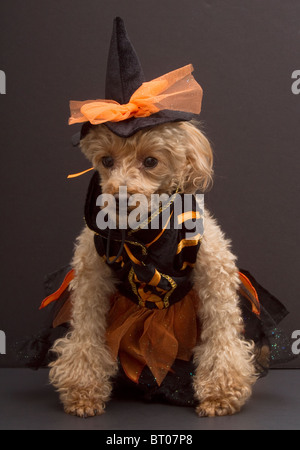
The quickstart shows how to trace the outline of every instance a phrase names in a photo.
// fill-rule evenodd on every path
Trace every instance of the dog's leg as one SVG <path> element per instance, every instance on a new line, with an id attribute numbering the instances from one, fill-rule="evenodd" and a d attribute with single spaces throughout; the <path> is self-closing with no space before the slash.
<path id="1" fill-rule="evenodd" d="M 51 364 L 50 381 L 57 389 L 66 412 L 72 414 L 84 417 L 102 414 L 104 410 L 105 402 L 109 399 L 111 391 L 110 377 L 117 371 L 117 364 L 110 354 L 105 344 L 106 316 L 109 309 L 109 299 L 115 289 L 110 270 L 98 255 L 95 249 L 93 238 L 94 234 L 86 227 L 78 240 L 73 260 L 73 267 L 75 271 L 75 276 L 71 286 L 72 310 L 71 331 L 65 338 L 57 340 L 54 345 L 53 350 L 59 357 Z"/>
<path id="2" fill-rule="evenodd" d="M 207 216 L 205 226 L 203 241 L 199 253 L 195 270 L 195 289 L 199 296 L 199 317 L 201 325 L 201 338 L 199 346 L 195 348 L 194 359 L 197 366 L 194 382 L 194 386 L 196 397 L 199 401 L 199 405 L 196 410 L 199 416 L 210 416 L 232 414 L 239 411 L 241 407 L 251 395 L 252 385 L 255 381 L 256 377 L 253 361 L 253 345 L 242 338 L 243 328 L 243 323 L 238 303 L 238 294 L 239 278 L 234 257 L 230 250 L 229 243 L 214 220 Z"/>

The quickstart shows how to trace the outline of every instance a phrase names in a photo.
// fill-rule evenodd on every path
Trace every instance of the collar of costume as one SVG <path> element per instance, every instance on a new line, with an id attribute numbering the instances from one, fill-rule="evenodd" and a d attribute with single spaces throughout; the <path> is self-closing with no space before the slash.
<path id="1" fill-rule="evenodd" d="M 118 288 L 121 293 L 142 307 L 163 309 L 180 300 L 192 289 L 192 270 L 195 264 L 203 232 L 203 212 L 193 195 L 187 196 L 175 192 L 166 203 L 158 210 L 151 214 L 146 222 L 137 229 L 130 230 L 100 230 L 97 226 L 97 215 L 100 211 L 100 207 L 96 205 L 96 201 L 101 192 L 99 173 L 95 172 L 90 182 L 85 207 L 85 218 L 87 226 L 95 232 L 94 240 L 96 249 L 99 255 L 105 259 L 121 282 Z M 151 228 L 155 219 L 155 229 Z"/>

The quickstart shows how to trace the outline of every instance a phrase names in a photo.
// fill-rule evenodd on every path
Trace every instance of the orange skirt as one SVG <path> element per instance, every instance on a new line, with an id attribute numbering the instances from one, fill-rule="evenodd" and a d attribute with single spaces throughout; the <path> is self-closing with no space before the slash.
<path id="1" fill-rule="evenodd" d="M 121 365 L 128 378 L 137 383 L 143 369 L 147 365 L 156 379 L 157 384 L 160 385 L 171 368 L 176 358 L 186 361 L 191 359 L 193 349 L 196 345 L 199 334 L 199 329 L 197 317 L 198 302 L 195 294 L 192 289 L 182 300 L 163 310 L 143 308 L 135 304 L 128 298 L 118 293 L 112 299 L 112 306 L 108 315 L 107 343 L 115 358 L 119 357 Z"/>

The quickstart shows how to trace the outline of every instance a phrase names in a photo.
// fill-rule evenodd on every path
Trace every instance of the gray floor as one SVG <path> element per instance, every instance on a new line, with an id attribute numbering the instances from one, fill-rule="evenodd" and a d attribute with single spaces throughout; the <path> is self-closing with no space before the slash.
<path id="1" fill-rule="evenodd" d="M 300 370 L 272 370 L 267 377 L 258 381 L 254 388 L 254 392 L 251 399 L 240 413 L 230 417 L 208 418 L 198 418 L 192 408 L 178 407 L 159 404 L 145 404 L 136 400 L 120 399 L 114 399 L 109 403 L 105 414 L 99 417 L 84 419 L 66 415 L 63 411 L 53 387 L 48 384 L 48 371 L 44 369 L 36 372 L 28 369 L 0 369 L 0 430 L 7 430 L 152 430 L 203 430 L 235 430 L 242 429 L 287 430 L 300 429 Z"/>

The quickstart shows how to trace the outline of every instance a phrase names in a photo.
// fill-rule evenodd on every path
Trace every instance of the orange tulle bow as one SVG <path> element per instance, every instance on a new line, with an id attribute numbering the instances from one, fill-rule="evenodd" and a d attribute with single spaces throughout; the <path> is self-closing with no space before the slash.
<path id="1" fill-rule="evenodd" d="M 133 93 L 128 104 L 120 104 L 112 100 L 101 100 L 71 101 L 70 104 L 71 117 L 69 119 L 69 125 L 77 123 L 89 122 L 94 125 L 104 123 L 109 121 L 116 122 L 122 121 L 134 117 L 147 117 L 161 110 L 167 109 L 199 114 L 201 110 L 201 105 L 203 93 L 202 89 L 191 74 L 194 67 L 190 64 L 166 74 L 149 82 L 144 83 Z"/>

